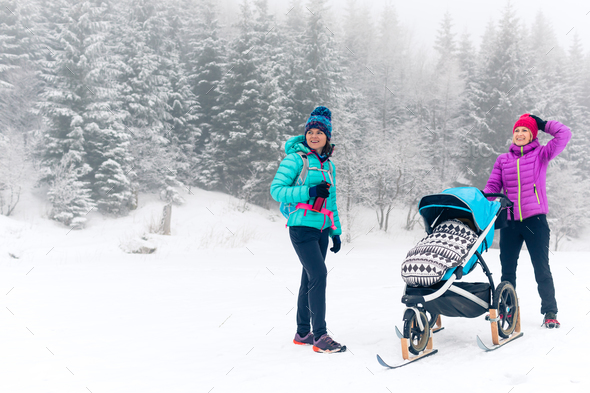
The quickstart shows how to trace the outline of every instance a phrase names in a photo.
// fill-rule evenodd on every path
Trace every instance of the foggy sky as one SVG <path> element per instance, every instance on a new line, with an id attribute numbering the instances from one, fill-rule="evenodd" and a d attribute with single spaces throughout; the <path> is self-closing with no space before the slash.
<path id="1" fill-rule="evenodd" d="M 445 12 L 449 11 L 453 18 L 454 30 L 458 39 L 465 30 L 471 35 L 472 42 L 478 46 L 486 26 L 491 19 L 497 22 L 501 17 L 508 1 L 453 0 L 357 0 L 358 5 L 365 4 L 370 7 L 375 22 L 385 2 L 390 2 L 395 8 L 401 23 L 405 26 L 410 28 L 418 42 L 426 47 L 432 47 L 437 30 Z M 566 50 L 570 47 L 574 34 L 578 35 L 587 54 L 590 48 L 590 1 L 570 0 L 512 0 L 511 3 L 515 14 L 528 28 L 532 28 L 536 15 L 540 11 L 550 20 L 559 44 Z M 289 10 L 289 0 L 269 0 L 269 12 L 280 17 L 284 16 Z M 346 0 L 328 0 L 331 16 L 339 19 L 343 13 L 346 6 Z M 222 0 L 218 3 L 224 12 L 230 11 L 236 13 L 240 10 L 237 5 L 243 0 Z M 547 28 L 547 26 L 536 26 L 533 28 Z M 303 0 L 304 5 L 308 2 Z"/>

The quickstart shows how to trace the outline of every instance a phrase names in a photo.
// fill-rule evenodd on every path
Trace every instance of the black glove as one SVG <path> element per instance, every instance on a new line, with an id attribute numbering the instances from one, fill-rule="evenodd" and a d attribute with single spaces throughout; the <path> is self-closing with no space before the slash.
<path id="1" fill-rule="evenodd" d="M 536 121 L 538 129 L 542 131 L 545 131 L 545 128 L 547 121 L 544 121 L 538 117 L 534 115 L 528 115 Z"/>
<path id="2" fill-rule="evenodd" d="M 339 235 L 332 236 L 333 246 L 330 250 L 331 251 L 335 253 L 336 253 L 340 250 L 341 246 L 341 242 L 340 237 Z"/>
<path id="3" fill-rule="evenodd" d="M 322 183 L 318 185 L 310 188 L 309 191 L 309 196 L 311 197 L 315 197 L 328 198 L 330 194 L 329 189 L 330 186 L 326 183 Z"/>

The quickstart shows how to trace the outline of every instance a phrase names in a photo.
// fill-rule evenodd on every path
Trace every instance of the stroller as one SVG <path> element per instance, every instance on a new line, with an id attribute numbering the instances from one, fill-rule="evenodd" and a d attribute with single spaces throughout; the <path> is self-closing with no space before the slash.
<path id="1" fill-rule="evenodd" d="M 439 194 L 424 196 L 419 203 L 419 212 L 422 216 L 428 236 L 409 252 L 402 266 L 402 276 L 406 282 L 402 302 L 407 306 L 403 318 L 404 322 L 403 333 L 396 327 L 396 332 L 402 343 L 402 357 L 411 361 L 437 353 L 432 346 L 432 333 L 442 330 L 441 316 L 475 318 L 488 312 L 492 330 L 492 340 L 495 346 L 488 349 L 478 337 L 478 345 L 486 350 L 493 350 L 522 335 L 520 331 L 520 316 L 516 292 L 511 283 L 504 281 L 495 288 L 491 274 L 481 254 L 492 244 L 495 229 L 507 225 L 507 212 L 514 204 L 503 194 L 484 194 L 473 186 L 448 189 Z M 479 264 L 490 282 L 472 283 L 459 281 Z M 396 368 L 388 365 L 377 355 L 379 362 L 386 367 Z M 500 198 L 490 203 L 488 197 Z M 410 353 L 417 356 L 410 357 Z"/>

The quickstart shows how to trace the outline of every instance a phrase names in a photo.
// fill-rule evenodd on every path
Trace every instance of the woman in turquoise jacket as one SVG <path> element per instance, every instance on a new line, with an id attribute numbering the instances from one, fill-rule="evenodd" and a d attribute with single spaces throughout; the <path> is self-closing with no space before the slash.
<path id="1" fill-rule="evenodd" d="M 271 196 L 278 202 L 293 204 L 296 208 L 289 215 L 287 224 L 292 244 L 303 266 L 301 281 L 297 304 L 297 332 L 293 341 L 297 345 L 312 345 L 315 352 L 331 353 L 345 351 L 346 347 L 334 341 L 328 334 L 325 320 L 326 306 L 326 287 L 327 271 L 325 263 L 329 237 L 332 237 L 333 247 L 329 249 L 335 253 L 340 250 L 341 244 L 340 237 L 341 229 L 336 202 L 336 173 L 334 165 L 329 159 L 333 151 L 333 146 L 330 142 L 332 129 L 331 122 L 331 112 L 327 107 L 319 106 L 312 112 L 305 126 L 305 135 L 293 137 L 287 141 L 285 148 L 287 155 L 281 163 L 270 187 Z M 326 198 L 320 213 L 310 209 L 311 205 L 316 198 Z M 304 165 L 303 159 L 307 160 L 309 169 L 302 185 L 296 185 Z"/>

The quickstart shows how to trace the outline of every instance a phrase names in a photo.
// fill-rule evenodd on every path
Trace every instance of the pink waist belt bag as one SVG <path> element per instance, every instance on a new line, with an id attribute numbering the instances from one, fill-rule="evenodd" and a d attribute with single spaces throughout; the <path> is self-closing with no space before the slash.
<path id="1" fill-rule="evenodd" d="M 335 225 L 333 216 L 333 212 L 325 208 L 320 209 L 320 213 L 325 215 L 329 217 L 331 221 L 331 229 L 336 230 L 337 228 Z M 308 212 L 306 211 L 308 210 L 312 210 L 312 205 L 308 204 L 301 203 L 297 203 L 296 209 L 301 209 L 306 210 L 305 214 L 304 215 Z"/>

